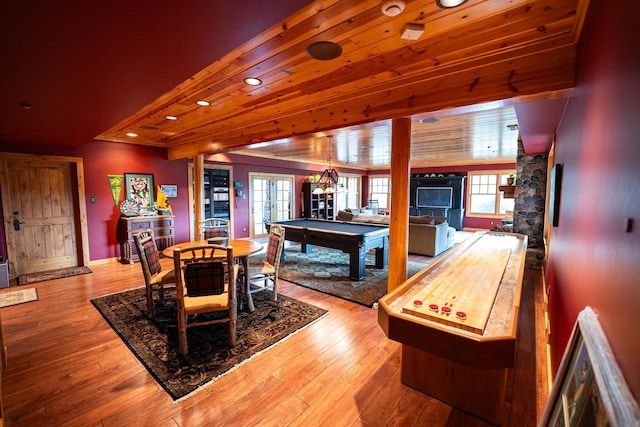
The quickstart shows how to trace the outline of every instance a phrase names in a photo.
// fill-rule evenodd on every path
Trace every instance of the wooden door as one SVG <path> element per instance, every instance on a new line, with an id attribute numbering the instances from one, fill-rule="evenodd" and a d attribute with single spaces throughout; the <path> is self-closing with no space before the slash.
<path id="1" fill-rule="evenodd" d="M 76 225 L 74 205 L 74 191 L 78 189 L 73 178 L 72 163 L 39 157 L 37 158 L 8 158 L 6 166 L 9 195 L 4 195 L 4 203 L 8 201 L 9 205 L 5 210 L 5 232 L 7 236 L 8 249 L 12 260 L 13 274 L 17 275 L 79 265 Z"/>

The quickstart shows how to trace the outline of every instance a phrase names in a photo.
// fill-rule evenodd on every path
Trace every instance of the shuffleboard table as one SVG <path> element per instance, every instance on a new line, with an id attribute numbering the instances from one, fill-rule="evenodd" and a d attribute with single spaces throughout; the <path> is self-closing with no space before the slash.
<path id="1" fill-rule="evenodd" d="M 301 252 L 308 253 L 311 249 L 311 245 L 315 245 L 340 250 L 350 255 L 350 280 L 364 280 L 365 272 L 365 255 L 370 249 L 375 249 L 375 268 L 382 269 L 388 266 L 389 241 L 389 228 L 383 225 L 369 224 L 358 224 L 335 221 L 310 219 L 297 219 L 285 221 L 275 222 L 285 228 L 285 240 L 301 243 Z"/>

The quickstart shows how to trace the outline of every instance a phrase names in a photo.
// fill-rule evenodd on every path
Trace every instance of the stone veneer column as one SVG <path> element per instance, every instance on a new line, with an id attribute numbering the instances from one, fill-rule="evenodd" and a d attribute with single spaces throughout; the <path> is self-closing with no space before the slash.
<path id="1" fill-rule="evenodd" d="M 521 138 L 518 138 L 518 152 L 516 162 L 517 175 L 514 196 L 515 200 L 513 226 L 513 232 L 528 235 L 528 246 L 526 260 L 526 267 L 541 269 L 544 258 L 544 227 L 547 180 L 548 155 L 544 153 L 527 155 L 524 150 Z"/>

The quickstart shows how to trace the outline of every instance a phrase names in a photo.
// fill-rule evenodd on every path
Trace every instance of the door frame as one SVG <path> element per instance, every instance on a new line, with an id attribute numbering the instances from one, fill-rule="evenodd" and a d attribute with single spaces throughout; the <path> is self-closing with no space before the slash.
<path id="1" fill-rule="evenodd" d="M 290 211 L 294 219 L 297 206 L 296 205 L 296 179 L 295 175 L 291 174 L 270 173 L 264 172 L 249 172 L 248 177 L 248 183 L 249 191 L 248 189 L 249 205 L 248 211 L 249 217 L 249 224 L 250 238 L 262 237 L 267 235 L 256 236 L 254 224 L 254 213 L 252 208 L 253 204 L 253 180 L 257 177 L 291 180 L 291 200 Z"/>
<path id="2" fill-rule="evenodd" d="M 11 231 L 12 223 L 12 213 L 10 207 L 9 178 L 7 160 L 14 159 L 37 161 L 53 161 L 71 164 L 72 178 L 77 185 L 71 185 L 71 195 L 73 203 L 73 212 L 76 230 L 76 250 L 79 266 L 88 266 L 90 262 L 86 205 L 83 159 L 79 157 L 39 155 L 0 152 L 0 188 L 5 190 L 1 192 L 4 231 L 7 249 L 7 256 L 10 272 L 18 271 L 16 260 L 16 245 Z"/>
<path id="3" fill-rule="evenodd" d="M 196 202 L 194 192 L 194 184 L 195 179 L 194 172 L 194 162 L 190 160 L 188 163 L 188 183 L 189 181 L 188 190 L 189 216 L 189 233 L 191 241 L 196 240 L 195 235 L 195 217 L 194 206 Z M 234 227 L 235 209 L 233 209 L 232 203 L 235 197 L 233 193 L 234 190 L 233 185 L 233 166 L 214 163 L 207 163 L 205 160 L 204 165 L 204 169 L 223 169 L 229 171 L 229 178 L 230 186 L 229 190 L 230 216 L 229 218 L 230 238 L 233 238 L 234 232 Z M 204 203 L 204 200 L 199 202 Z"/>

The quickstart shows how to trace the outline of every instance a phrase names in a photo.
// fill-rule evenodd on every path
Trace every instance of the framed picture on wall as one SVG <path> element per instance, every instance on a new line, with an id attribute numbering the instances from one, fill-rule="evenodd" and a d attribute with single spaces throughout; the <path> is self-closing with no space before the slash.
<path id="1" fill-rule="evenodd" d="M 549 206 L 549 220 L 552 224 L 553 227 L 557 227 L 559 222 L 559 212 L 562 183 L 563 164 L 555 164 L 551 172 L 550 183 Z"/>
<path id="2" fill-rule="evenodd" d="M 141 208 L 151 208 L 154 204 L 154 192 L 153 175 L 151 174 L 125 173 L 124 178 L 126 189 L 126 198 L 135 200 Z"/>
<path id="3" fill-rule="evenodd" d="M 539 426 L 587 426 L 606 427 L 640 425 L 640 410 L 623 377 L 616 363 L 603 331 L 591 307 L 586 307 L 579 315 L 563 357 Z"/>

